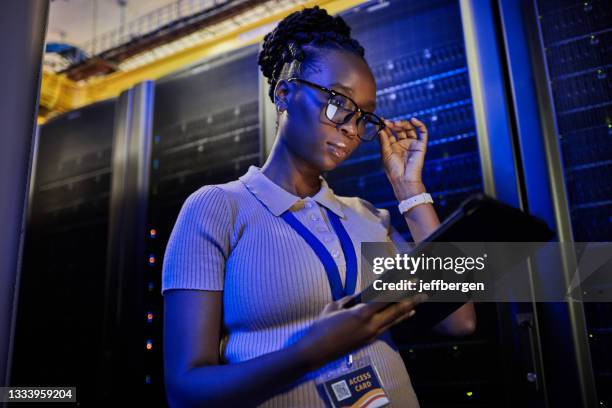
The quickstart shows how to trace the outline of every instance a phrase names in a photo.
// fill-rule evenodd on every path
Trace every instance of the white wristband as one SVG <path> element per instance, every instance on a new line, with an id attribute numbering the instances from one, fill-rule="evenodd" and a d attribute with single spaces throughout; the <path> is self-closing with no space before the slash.
<path id="1" fill-rule="evenodd" d="M 402 214 L 417 205 L 424 203 L 433 203 L 433 200 L 430 194 L 424 192 L 411 197 L 410 197 L 401 201 L 398 206 L 400 213 Z"/>

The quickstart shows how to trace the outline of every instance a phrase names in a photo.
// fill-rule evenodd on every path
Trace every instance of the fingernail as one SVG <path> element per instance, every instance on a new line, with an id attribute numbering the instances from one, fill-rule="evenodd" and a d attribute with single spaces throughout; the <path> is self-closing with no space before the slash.
<path id="1" fill-rule="evenodd" d="M 416 312 L 415 308 L 414 310 L 413 308 L 408 314 L 409 317 L 413 316 Z"/>

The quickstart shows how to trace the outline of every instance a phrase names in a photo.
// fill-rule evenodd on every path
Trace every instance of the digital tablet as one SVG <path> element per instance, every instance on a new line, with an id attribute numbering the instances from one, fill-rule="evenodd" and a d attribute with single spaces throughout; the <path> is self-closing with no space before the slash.
<path id="1" fill-rule="evenodd" d="M 544 221 L 482 193 L 478 193 L 466 198 L 454 212 L 441 223 L 439 227 L 421 242 L 411 251 L 410 255 L 422 253 L 427 250 L 428 244 L 436 242 L 548 242 L 554 237 L 554 233 Z M 466 302 L 423 302 L 416 307 L 418 313 L 404 323 L 416 328 L 426 328 L 433 327 Z M 365 299 L 374 299 L 377 291 L 370 285 L 342 307 L 348 308 L 362 302 Z M 383 281 L 389 271 L 379 277 Z"/>

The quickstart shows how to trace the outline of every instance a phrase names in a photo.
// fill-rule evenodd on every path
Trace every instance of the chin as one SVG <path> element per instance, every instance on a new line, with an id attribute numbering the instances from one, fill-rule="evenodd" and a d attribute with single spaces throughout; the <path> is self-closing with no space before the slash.
<path id="1" fill-rule="evenodd" d="M 337 162 L 332 158 L 329 160 L 325 160 L 322 166 L 321 167 L 322 171 L 327 172 L 331 171 L 338 167 L 342 162 Z"/>
<path id="2" fill-rule="evenodd" d="M 352 151 L 348 153 L 345 157 L 340 158 L 332 155 L 328 151 L 324 150 L 319 156 L 320 160 L 318 164 L 322 172 L 327 172 L 333 170 L 339 166 L 351 156 Z"/>

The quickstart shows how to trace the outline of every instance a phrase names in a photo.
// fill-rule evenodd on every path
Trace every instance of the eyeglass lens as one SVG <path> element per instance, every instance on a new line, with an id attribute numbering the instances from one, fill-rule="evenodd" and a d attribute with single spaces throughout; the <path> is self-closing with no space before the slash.
<path id="1" fill-rule="evenodd" d="M 337 124 L 343 124 L 349 121 L 355 113 L 356 107 L 350 100 L 339 95 L 334 95 L 329 101 L 326 110 L 326 115 L 329 120 Z M 365 140 L 372 140 L 376 135 L 380 129 L 380 123 L 374 116 L 367 114 L 358 119 L 357 124 L 358 126 L 357 131 L 361 138 Z"/>

